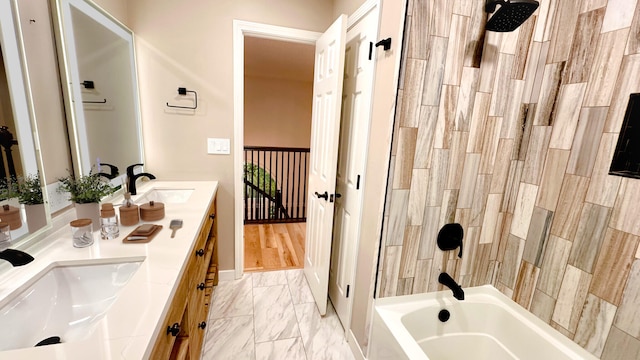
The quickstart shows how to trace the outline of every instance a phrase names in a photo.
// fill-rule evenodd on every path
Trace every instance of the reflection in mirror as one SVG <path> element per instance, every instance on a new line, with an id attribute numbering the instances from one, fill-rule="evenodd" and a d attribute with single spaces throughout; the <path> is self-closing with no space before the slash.
<path id="1" fill-rule="evenodd" d="M 66 75 L 69 88 L 65 91 L 71 140 L 74 150 L 76 174 L 87 174 L 91 171 L 103 173 L 105 177 L 114 179 L 116 185 L 121 184 L 125 176 L 125 170 L 128 165 L 142 162 L 142 148 L 137 85 L 133 38 L 132 32 L 90 1 L 78 0 L 57 0 L 57 7 L 64 54 L 62 63 L 66 65 L 63 71 Z"/>
<path id="2" fill-rule="evenodd" d="M 0 6 L 0 249 L 16 245 L 19 240 L 27 239 L 29 235 L 45 227 L 48 223 L 49 215 L 45 209 L 42 183 L 40 179 L 32 129 L 32 122 L 29 101 L 29 93 L 23 69 L 23 57 L 19 43 L 20 33 L 14 17 L 16 5 L 15 1 L 1 1 Z M 10 231 L 3 231 L 8 227 Z"/>

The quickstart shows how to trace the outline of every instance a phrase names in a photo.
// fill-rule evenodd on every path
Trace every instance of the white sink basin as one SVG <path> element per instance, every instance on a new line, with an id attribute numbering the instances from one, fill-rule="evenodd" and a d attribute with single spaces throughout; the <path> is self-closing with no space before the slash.
<path id="1" fill-rule="evenodd" d="M 84 340 L 94 331 L 96 325 L 117 298 L 120 291 L 128 282 L 139 268 L 144 258 L 137 258 L 116 262 L 84 265 L 56 265 L 43 271 L 0 303 L 0 322 L 4 330 L 0 336 L 0 351 L 32 347 L 43 340 L 58 335 L 63 343 Z"/>
<path id="2" fill-rule="evenodd" d="M 180 203 L 184 203 L 188 201 L 194 190 L 194 189 L 161 188 L 160 188 L 154 188 L 145 193 L 134 201 L 139 204 L 145 203 L 149 201 L 153 201 L 165 203 L 171 203 L 175 204 Z"/>

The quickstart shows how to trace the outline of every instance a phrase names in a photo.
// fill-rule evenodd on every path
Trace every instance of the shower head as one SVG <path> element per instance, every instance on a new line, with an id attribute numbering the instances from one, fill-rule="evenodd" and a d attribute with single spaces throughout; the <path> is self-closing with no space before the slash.
<path id="1" fill-rule="evenodd" d="M 488 21 L 486 25 L 486 30 L 498 32 L 509 32 L 513 31 L 517 28 L 532 15 L 539 6 L 539 2 L 534 0 L 486 0 L 485 11 L 489 13 L 494 13 Z M 496 12 L 496 7 L 499 3 L 500 7 Z"/>

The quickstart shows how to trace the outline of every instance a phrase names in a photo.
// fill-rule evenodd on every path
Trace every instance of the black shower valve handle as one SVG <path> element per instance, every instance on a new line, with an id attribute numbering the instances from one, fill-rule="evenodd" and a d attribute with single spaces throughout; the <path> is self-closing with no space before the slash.
<path id="1" fill-rule="evenodd" d="M 437 244 L 440 250 L 447 251 L 454 250 L 459 247 L 458 257 L 462 259 L 463 249 L 463 229 L 461 225 L 457 223 L 450 223 L 444 225 L 440 230 L 437 237 Z"/>

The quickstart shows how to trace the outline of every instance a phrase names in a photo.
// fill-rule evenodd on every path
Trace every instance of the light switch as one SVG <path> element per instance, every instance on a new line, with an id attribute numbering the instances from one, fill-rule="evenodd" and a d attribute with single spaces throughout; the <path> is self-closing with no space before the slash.
<path id="1" fill-rule="evenodd" d="M 220 138 L 207 138 L 207 148 L 208 154 L 230 154 L 230 139 Z"/>

